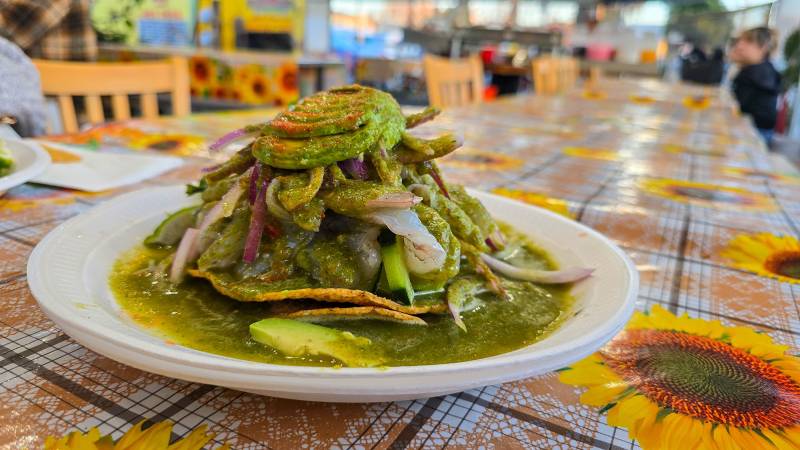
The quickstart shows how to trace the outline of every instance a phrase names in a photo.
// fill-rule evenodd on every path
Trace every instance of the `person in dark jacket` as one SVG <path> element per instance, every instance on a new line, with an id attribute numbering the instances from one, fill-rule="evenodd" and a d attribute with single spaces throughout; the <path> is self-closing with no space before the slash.
<path id="1" fill-rule="evenodd" d="M 732 83 L 733 91 L 738 102 L 742 113 L 750 116 L 761 135 L 769 145 L 771 141 L 777 118 L 777 101 L 780 91 L 781 77 L 769 60 L 770 55 L 777 45 L 777 39 L 775 33 L 767 27 L 758 27 L 743 32 L 737 39 L 731 51 L 731 60 L 739 65 L 740 70 Z"/>

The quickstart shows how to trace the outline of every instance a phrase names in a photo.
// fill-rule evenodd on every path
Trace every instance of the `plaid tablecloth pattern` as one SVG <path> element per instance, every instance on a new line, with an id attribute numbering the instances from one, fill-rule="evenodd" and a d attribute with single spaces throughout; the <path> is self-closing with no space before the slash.
<path id="1" fill-rule="evenodd" d="M 747 120 L 734 114 L 729 95 L 716 90 L 650 81 L 605 81 L 597 88 L 602 98 L 579 91 L 552 97 L 521 96 L 483 105 L 448 111 L 429 128 L 456 129 L 465 134 L 465 147 L 441 163 L 449 180 L 484 190 L 500 188 L 532 192 L 564 200 L 574 218 L 608 236 L 627 251 L 642 271 L 637 309 L 659 304 L 674 312 L 761 329 L 796 351 L 800 327 L 798 305 L 800 285 L 783 283 L 736 269 L 719 256 L 720 249 L 737 233 L 766 231 L 797 236 L 800 232 L 800 184 L 797 180 L 731 175 L 727 167 L 769 172 L 772 168 L 764 147 Z M 599 412 L 578 402 L 580 390 L 560 383 L 553 374 L 436 398 L 377 404 L 323 404 L 268 398 L 208 385 L 200 385 L 143 372 L 92 352 L 69 338 L 40 311 L 26 286 L 25 263 L 35 244 L 56 225 L 119 193 L 147 186 L 190 182 L 197 177 L 199 167 L 210 163 L 198 152 L 182 168 L 136 186 L 110 192 L 90 194 L 29 184 L 13 189 L 0 200 L 0 448 L 39 448 L 45 437 L 94 426 L 117 437 L 142 418 L 176 421 L 176 438 L 202 423 L 209 423 L 217 443 L 228 442 L 241 449 L 282 448 L 571 448 L 634 449 L 626 430 L 610 427 Z M 703 182 L 739 188 L 761 195 L 775 205 L 771 210 L 743 210 L 733 205 L 704 206 L 656 196 L 642 188 L 642 180 L 653 178 Z M 269 116 L 254 113 L 199 115 L 188 118 L 122 124 L 152 133 L 174 133 L 211 138 L 239 125 Z M 711 106 L 697 111 L 684 106 L 685 97 L 710 95 Z"/>

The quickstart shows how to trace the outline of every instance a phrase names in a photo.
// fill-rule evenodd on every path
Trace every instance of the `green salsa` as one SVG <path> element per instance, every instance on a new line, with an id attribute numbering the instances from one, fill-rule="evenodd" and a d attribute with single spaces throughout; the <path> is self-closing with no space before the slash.
<path id="1" fill-rule="evenodd" d="M 270 347 L 254 341 L 248 331 L 249 325 L 262 319 L 285 312 L 288 302 L 256 303 L 239 302 L 219 294 L 206 280 L 188 278 L 177 287 L 164 279 L 157 264 L 172 251 L 138 246 L 122 256 L 116 263 L 109 281 L 113 292 L 122 309 L 135 323 L 170 342 L 202 351 L 241 359 L 277 364 L 319 366 L 337 366 L 338 361 L 322 356 L 287 357 Z M 399 366 L 450 363 L 487 357 L 515 350 L 534 343 L 559 325 L 571 301 L 567 286 L 540 286 L 512 283 L 508 289 L 510 300 L 504 300 L 489 292 L 478 295 L 479 307 L 461 314 L 468 332 L 461 331 L 449 315 L 423 315 L 428 326 L 416 326 L 376 320 L 358 320 L 327 322 L 322 325 L 352 333 L 372 340 L 371 347 L 384 358 L 385 366 Z M 518 266 L 547 269 L 554 266 L 544 252 L 525 242 L 506 260 Z M 506 235 L 521 240 L 521 236 L 503 225 Z"/>

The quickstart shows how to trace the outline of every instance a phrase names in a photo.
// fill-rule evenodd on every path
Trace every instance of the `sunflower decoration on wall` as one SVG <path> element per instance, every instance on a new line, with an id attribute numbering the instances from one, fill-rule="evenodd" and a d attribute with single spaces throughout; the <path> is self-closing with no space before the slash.
<path id="1" fill-rule="evenodd" d="M 275 102 L 274 81 L 265 74 L 263 67 L 256 64 L 245 64 L 234 69 L 234 87 L 233 85 L 234 97 L 239 101 L 250 104 L 271 104 Z"/>
<path id="2" fill-rule="evenodd" d="M 774 343 L 769 336 L 745 327 L 727 327 L 716 321 L 678 317 L 655 305 L 649 313 L 636 312 L 624 330 L 598 352 L 560 372 L 559 378 L 563 383 L 588 388 L 579 396 L 582 403 L 600 408 L 609 425 L 627 428 L 631 439 L 636 439 L 644 450 L 692 449 L 697 450 L 740 449 L 796 449 L 800 443 L 800 359 L 786 354 L 787 346 Z"/>
<path id="3" fill-rule="evenodd" d="M 759 275 L 776 279 L 780 281 L 796 284 L 800 284 L 800 242 L 797 238 L 790 236 L 779 236 L 769 233 L 760 233 L 756 234 L 740 234 L 729 241 L 725 249 L 721 252 L 721 256 L 731 261 L 733 266 Z"/>
<path id="4" fill-rule="evenodd" d="M 569 218 L 574 219 L 574 215 L 569 210 L 567 202 L 563 200 L 546 196 L 538 193 L 524 190 L 512 189 L 502 187 L 491 190 L 493 193 L 546 209 Z"/>
<path id="5" fill-rule="evenodd" d="M 578 147 L 570 146 L 562 149 L 562 153 L 568 156 L 597 160 L 608 161 L 618 161 L 620 157 L 619 153 L 610 149 L 585 147 Z"/>
<path id="6" fill-rule="evenodd" d="M 197 153 L 204 145 L 205 139 L 199 136 L 179 134 L 144 134 L 128 142 L 129 147 L 140 150 L 149 150 L 171 154 L 184 155 L 189 155 Z"/>
<path id="7" fill-rule="evenodd" d="M 190 88 L 192 96 L 208 97 L 214 92 L 217 82 L 216 64 L 209 58 L 202 56 L 194 56 L 189 59 Z"/>
<path id="8" fill-rule="evenodd" d="M 699 206 L 725 209 L 734 208 L 742 210 L 770 212 L 777 209 L 775 202 L 768 196 L 743 189 L 733 187 L 683 180 L 646 178 L 639 181 L 639 185 L 642 190 L 649 194 L 682 203 L 687 203 Z"/>
<path id="9" fill-rule="evenodd" d="M 145 422 L 144 419 L 133 427 L 115 442 L 110 435 L 102 436 L 96 426 L 85 433 L 75 431 L 59 438 L 50 436 L 45 441 L 44 450 L 201 450 L 210 440 L 214 438 L 214 434 L 206 433 L 207 425 L 201 425 L 185 437 L 171 444 L 169 443 L 173 426 L 172 421 L 165 421 L 157 423 L 144 430 L 142 429 Z M 229 450 L 229 445 L 225 444 L 216 448 L 216 450 Z"/>
<path id="10" fill-rule="evenodd" d="M 694 96 L 687 96 L 683 98 L 682 103 L 686 108 L 694 111 L 698 111 L 706 109 L 711 105 L 711 97 L 706 95 L 696 95 Z"/>
<path id="11" fill-rule="evenodd" d="M 299 89 L 298 85 L 299 71 L 297 64 L 292 61 L 287 61 L 277 68 L 274 82 L 276 87 L 275 100 L 276 104 L 281 105 L 287 105 L 297 101 L 299 97 Z"/>
<path id="12" fill-rule="evenodd" d="M 447 166 L 480 170 L 501 170 L 514 169 L 520 167 L 523 162 L 522 160 L 497 152 L 468 147 L 463 147 L 457 152 L 452 153 L 441 160 L 441 164 Z"/>

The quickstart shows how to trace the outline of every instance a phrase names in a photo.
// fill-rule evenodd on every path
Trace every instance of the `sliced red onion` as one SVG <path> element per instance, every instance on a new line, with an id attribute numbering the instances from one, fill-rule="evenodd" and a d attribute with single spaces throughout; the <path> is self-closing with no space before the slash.
<path id="1" fill-rule="evenodd" d="M 460 306 L 454 302 L 448 301 L 448 308 L 453 318 L 455 323 L 462 331 L 467 332 L 467 329 L 460 314 Z"/>
<path id="2" fill-rule="evenodd" d="M 225 195 L 223 195 L 219 202 L 222 206 L 221 218 L 230 217 L 235 209 L 237 203 L 245 191 L 243 184 L 240 180 L 237 180 Z M 249 176 L 246 172 L 243 176 Z"/>
<path id="3" fill-rule="evenodd" d="M 481 258 L 490 267 L 500 273 L 511 278 L 535 282 L 545 284 L 559 284 L 576 282 L 586 278 L 592 274 L 595 269 L 589 268 L 574 267 L 553 271 L 548 271 L 516 267 L 503 261 L 486 254 L 481 254 Z"/>
<path id="4" fill-rule="evenodd" d="M 486 239 L 485 241 L 492 251 L 496 252 L 505 248 L 506 244 L 505 238 L 502 233 L 499 229 L 495 229 Z"/>
<path id="5" fill-rule="evenodd" d="M 259 132 L 254 130 L 249 130 L 245 128 L 235 130 L 224 135 L 214 142 L 208 147 L 211 152 L 216 152 L 220 150 L 234 142 L 242 139 L 246 137 L 251 137 L 256 135 Z"/>
<path id="6" fill-rule="evenodd" d="M 269 184 L 266 193 L 266 203 L 269 213 L 282 220 L 291 221 L 292 217 L 281 204 L 277 196 L 277 190 L 280 184 L 280 178 L 273 178 Z"/>
<path id="7" fill-rule="evenodd" d="M 201 239 L 208 228 L 218 221 L 231 215 L 239 198 L 243 194 L 244 190 L 240 182 L 236 182 L 228 192 L 206 213 L 197 229 L 199 235 L 197 244 L 194 249 L 198 255 L 205 251 L 210 242 L 206 239 Z"/>
<path id="8" fill-rule="evenodd" d="M 214 171 L 218 169 L 223 165 L 221 164 L 217 164 L 212 166 L 202 168 L 201 171 L 203 173 L 209 173 Z"/>
<path id="9" fill-rule="evenodd" d="M 194 228 L 188 228 L 185 232 L 181 240 L 174 256 L 169 275 L 170 281 L 177 284 L 182 281 L 187 264 L 196 257 L 195 252 L 196 245 L 199 234 L 198 230 Z"/>
<path id="10" fill-rule="evenodd" d="M 363 218 L 370 222 L 384 225 L 395 234 L 403 237 L 403 248 L 405 261 L 410 272 L 416 274 L 423 274 L 438 270 L 444 265 L 447 254 L 440 244 L 421 222 L 416 213 L 409 209 L 400 209 L 384 208 L 373 212 Z"/>
<path id="11" fill-rule="evenodd" d="M 255 201 L 251 209 L 250 225 L 246 239 L 243 255 L 243 261 L 249 264 L 253 262 L 257 257 L 265 225 L 266 213 L 266 202 L 265 200 L 267 188 L 267 184 L 266 180 L 262 180 L 261 185 L 259 186 Z"/>
<path id="12" fill-rule="evenodd" d="M 365 203 L 367 208 L 409 208 L 421 202 L 422 198 L 415 195 L 411 192 L 405 191 L 403 192 L 391 193 L 380 196 L 374 199 L 369 200 Z"/>
<path id="13" fill-rule="evenodd" d="M 445 184 L 439 175 L 436 170 L 431 170 L 430 173 L 431 177 L 433 178 L 437 185 L 445 196 L 445 197 L 450 198 L 450 196 Z"/>
<path id="14" fill-rule="evenodd" d="M 223 205 L 221 201 L 218 201 L 203 217 L 203 219 L 198 227 L 198 231 L 202 234 L 214 223 L 218 220 L 222 218 L 223 212 Z"/>
<path id="15" fill-rule="evenodd" d="M 262 168 L 262 162 L 257 162 L 254 166 L 250 178 L 249 185 L 248 198 L 250 205 L 254 204 L 257 195 L 258 189 L 258 181 L 261 176 Z"/>
<path id="16" fill-rule="evenodd" d="M 344 171 L 348 173 L 352 178 L 360 180 L 366 180 L 368 177 L 368 170 L 366 165 L 363 160 L 363 155 L 362 159 L 356 158 L 351 158 L 337 163 L 340 168 Z"/>

